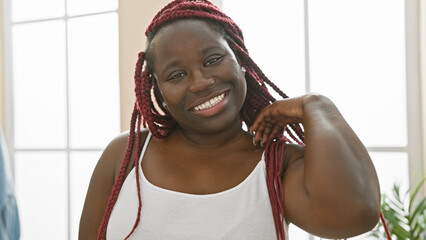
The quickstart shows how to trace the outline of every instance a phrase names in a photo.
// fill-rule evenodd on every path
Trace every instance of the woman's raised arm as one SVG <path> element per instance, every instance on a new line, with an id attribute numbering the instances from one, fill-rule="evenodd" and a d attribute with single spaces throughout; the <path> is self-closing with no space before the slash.
<path id="1" fill-rule="evenodd" d="M 286 219 L 313 234 L 328 238 L 344 238 L 358 235 L 373 228 L 379 220 L 380 208 L 380 191 L 377 176 L 374 167 L 366 149 L 330 99 L 317 94 L 310 94 L 299 97 L 278 101 L 263 109 L 254 123 L 252 129 L 255 133 L 254 139 L 264 143 L 278 133 L 287 124 L 300 122 L 304 125 L 306 147 L 290 144 L 286 146 L 284 157 L 286 167 L 283 180 L 285 196 L 283 200 Z"/>

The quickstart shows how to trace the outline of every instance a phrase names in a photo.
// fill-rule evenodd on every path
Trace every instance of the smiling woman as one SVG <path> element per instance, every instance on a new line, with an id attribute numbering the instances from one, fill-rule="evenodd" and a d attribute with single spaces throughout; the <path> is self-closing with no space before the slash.
<path id="1" fill-rule="evenodd" d="M 243 72 L 236 56 L 220 33 L 212 30 L 207 23 L 197 20 L 182 20 L 164 26 L 152 40 L 148 53 L 153 57 L 152 71 L 158 85 L 159 95 L 166 105 L 166 109 L 181 126 L 192 132 L 214 133 L 231 125 L 241 125 L 238 115 L 246 96 L 246 84 Z M 216 101 L 221 97 L 221 102 Z"/>
<path id="2" fill-rule="evenodd" d="M 80 224 L 80 239 L 209 239 L 288 239 L 287 224 L 293 223 L 313 234 L 329 238 L 344 238 L 354 236 L 372 229 L 379 219 L 380 192 L 375 170 L 367 151 L 330 99 L 318 94 L 309 94 L 290 99 L 267 78 L 249 55 L 240 28 L 228 17 L 208 1 L 176 0 L 161 9 L 147 28 L 147 49 L 139 54 L 135 72 L 135 88 L 136 100 L 132 116 L 130 132 L 124 133 L 112 141 L 102 155 L 92 177 Z M 284 99 L 277 100 L 270 94 L 267 84 Z M 251 130 L 245 132 L 243 123 Z"/>

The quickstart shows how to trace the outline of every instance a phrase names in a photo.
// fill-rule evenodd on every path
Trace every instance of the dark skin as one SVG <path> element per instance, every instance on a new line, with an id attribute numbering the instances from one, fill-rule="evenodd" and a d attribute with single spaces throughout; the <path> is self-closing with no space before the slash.
<path id="1" fill-rule="evenodd" d="M 263 150 L 259 144 L 253 147 L 251 135 L 242 129 L 239 117 L 239 112 L 245 99 L 246 85 L 240 63 L 222 36 L 200 20 L 181 20 L 163 27 L 154 38 L 152 44 L 154 56 L 153 71 L 159 88 L 168 110 L 178 123 L 178 127 L 163 140 L 151 139 L 142 162 L 143 173 L 151 183 L 162 188 L 192 194 L 208 194 L 220 192 L 236 186 L 248 176 L 260 160 Z M 316 93 L 275 102 L 261 112 L 253 125 L 254 139 L 257 143 L 262 139 L 263 143 L 280 131 L 287 123 L 302 122 L 305 129 L 306 147 L 290 144 L 286 146 L 283 166 L 287 166 L 283 179 L 283 184 L 286 195 L 284 203 L 285 216 L 288 221 L 316 235 L 329 238 L 342 238 L 354 236 L 367 231 L 374 227 L 378 220 L 380 198 L 378 181 L 373 165 L 364 146 L 329 99 Z M 80 224 L 79 239 L 95 239 L 113 183 L 125 151 L 128 133 L 115 138 L 104 152 L 93 174 L 86 199 Z M 197 111 L 195 107 L 208 100 L 220 95 L 225 96 L 222 104 L 210 111 Z M 141 142 L 143 143 L 147 134 L 143 132 Z M 126 177 L 132 168 L 130 164 L 126 172 Z"/>

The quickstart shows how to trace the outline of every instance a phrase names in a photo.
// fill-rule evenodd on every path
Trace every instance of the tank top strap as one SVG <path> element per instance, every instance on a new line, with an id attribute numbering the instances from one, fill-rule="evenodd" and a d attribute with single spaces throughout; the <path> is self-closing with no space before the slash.
<path id="1" fill-rule="evenodd" d="M 151 139 L 152 135 L 153 134 L 149 131 L 144 143 L 143 147 L 141 151 L 139 159 L 139 160 L 140 165 L 143 158 L 144 154 Z"/>

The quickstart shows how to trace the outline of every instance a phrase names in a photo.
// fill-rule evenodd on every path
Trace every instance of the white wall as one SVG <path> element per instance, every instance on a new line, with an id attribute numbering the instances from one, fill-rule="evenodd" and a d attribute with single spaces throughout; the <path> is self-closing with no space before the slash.
<path id="1" fill-rule="evenodd" d="M 145 50 L 145 46 L 146 38 L 144 34 L 147 27 L 156 13 L 170 1 L 168 0 L 150 0 L 146 1 L 136 0 L 119 0 L 119 47 L 120 51 L 119 55 L 120 73 L 120 98 L 121 120 L 121 130 L 124 131 L 129 129 L 131 115 L 133 108 L 135 98 L 134 91 L 134 71 L 138 53 Z"/>
<path id="2" fill-rule="evenodd" d="M 3 2 L 4 1 L 0 0 L 0 26 L 0 125 L 4 130 L 4 101 L 5 103 L 4 94 L 4 85 L 3 66 L 3 15 Z"/>

